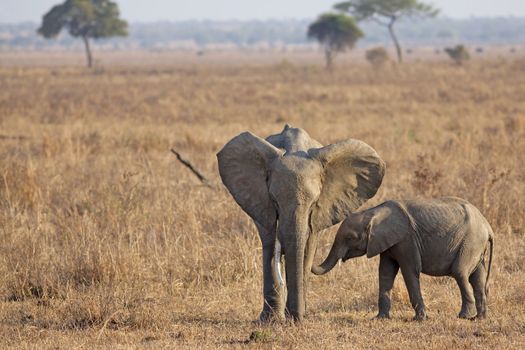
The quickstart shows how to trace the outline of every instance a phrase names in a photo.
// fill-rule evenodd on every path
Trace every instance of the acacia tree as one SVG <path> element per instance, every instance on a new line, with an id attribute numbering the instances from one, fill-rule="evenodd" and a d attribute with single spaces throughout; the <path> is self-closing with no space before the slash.
<path id="1" fill-rule="evenodd" d="M 351 0 L 345 1 L 335 5 L 336 9 L 350 14 L 358 20 L 372 20 L 379 24 L 387 27 L 397 52 L 398 61 L 402 63 L 402 50 L 394 30 L 394 25 L 398 19 L 409 17 L 418 17 L 422 18 L 429 17 L 435 17 L 440 11 L 431 5 L 417 0 Z"/>
<path id="2" fill-rule="evenodd" d="M 355 21 L 349 16 L 339 13 L 326 13 L 319 16 L 317 20 L 309 26 L 307 34 L 308 38 L 317 40 L 324 48 L 327 70 L 331 70 L 333 66 L 333 61 L 337 53 L 353 48 L 356 42 L 363 36 L 363 32 L 358 27 Z"/>
<path id="3" fill-rule="evenodd" d="M 120 14 L 118 6 L 115 2 L 108 0 L 67 0 L 63 3 L 55 6 L 48 12 L 44 15 L 41 27 L 40 27 L 37 32 L 46 38 L 55 38 L 63 29 L 67 29 L 71 36 L 82 38 L 85 46 L 88 67 L 93 67 L 93 59 L 90 44 L 90 39 L 104 38 L 118 36 L 127 36 L 127 22 L 119 18 Z"/>

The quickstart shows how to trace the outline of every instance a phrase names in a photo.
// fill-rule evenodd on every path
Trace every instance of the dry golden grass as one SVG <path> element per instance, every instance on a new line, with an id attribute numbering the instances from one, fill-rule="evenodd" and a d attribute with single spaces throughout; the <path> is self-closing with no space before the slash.
<path id="1" fill-rule="evenodd" d="M 106 68 L 91 72 L 78 68 L 0 68 L 0 348 L 220 348 L 228 347 L 309 348 L 522 348 L 525 343 L 525 61 L 490 60 L 456 68 L 447 63 L 416 63 L 374 71 L 366 65 L 340 66 L 329 76 L 320 67 L 283 64 L 260 66 L 205 66 Z M 481 209 L 497 234 L 487 320 L 473 322 L 456 319 L 460 303 L 459 292 L 453 279 L 423 277 L 422 287 L 430 318 L 422 324 L 410 321 L 413 313 L 400 275 L 395 283 L 392 321 L 375 321 L 377 286 L 377 260 L 361 258 L 345 263 L 325 277 L 312 276 L 313 284 L 308 299 L 307 320 L 299 326 L 281 325 L 261 326 L 253 322 L 262 306 L 261 283 L 261 249 L 253 224 L 222 187 L 216 191 L 203 186 L 168 151 L 174 146 L 214 180 L 219 182 L 215 154 L 227 140 L 246 129 L 263 136 L 280 131 L 285 122 L 305 128 L 313 137 L 326 144 L 350 137 L 361 139 L 373 146 L 387 162 L 387 173 L 381 189 L 369 206 L 389 198 L 403 198 L 454 195 L 466 198 Z M 316 261 L 325 256 L 335 232 L 335 227 L 324 234 Z"/>

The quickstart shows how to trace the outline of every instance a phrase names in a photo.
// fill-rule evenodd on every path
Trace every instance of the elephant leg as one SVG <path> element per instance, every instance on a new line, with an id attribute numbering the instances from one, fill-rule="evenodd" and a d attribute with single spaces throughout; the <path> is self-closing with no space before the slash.
<path id="1" fill-rule="evenodd" d="M 476 313 L 476 318 L 485 318 L 487 310 L 486 305 L 486 271 L 483 261 L 469 277 L 469 281 L 472 286 L 474 293 L 477 315 Z"/>
<path id="2" fill-rule="evenodd" d="M 467 275 L 463 274 L 454 276 L 459 287 L 461 293 L 462 303 L 461 310 L 458 316 L 460 318 L 469 318 L 473 317 L 475 313 L 474 308 L 475 304 L 474 303 L 474 297 L 472 289 L 469 283 L 469 279 Z"/>
<path id="3" fill-rule="evenodd" d="M 280 319 L 284 317 L 284 313 L 283 292 L 278 284 L 275 283 L 273 276 L 273 267 L 272 262 L 274 254 L 275 242 L 276 236 L 275 232 L 271 233 L 266 230 L 262 227 L 256 224 L 263 247 L 263 287 L 264 301 L 263 308 L 258 319 L 263 322 L 268 322 L 274 319 Z"/>
<path id="4" fill-rule="evenodd" d="M 391 258 L 384 254 L 380 254 L 379 275 L 379 289 L 378 304 L 379 312 L 376 318 L 390 318 L 389 312 L 391 307 L 391 291 L 393 287 L 395 278 L 399 270 L 399 266 L 397 262 Z"/>
<path id="5" fill-rule="evenodd" d="M 424 302 L 421 294 L 420 285 L 420 273 L 413 268 L 406 268 L 401 265 L 401 270 L 408 292 L 411 304 L 415 311 L 415 315 L 414 319 L 419 321 L 423 320 L 427 318 L 425 308 Z"/>

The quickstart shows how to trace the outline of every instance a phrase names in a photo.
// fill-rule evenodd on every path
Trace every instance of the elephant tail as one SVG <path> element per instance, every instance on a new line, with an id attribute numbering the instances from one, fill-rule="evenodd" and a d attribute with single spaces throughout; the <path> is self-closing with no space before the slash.
<path id="1" fill-rule="evenodd" d="M 487 272 L 485 288 L 485 294 L 488 295 L 489 290 L 488 285 L 491 269 L 493 257 L 493 251 L 494 241 L 493 234 L 489 235 L 490 250 L 489 251 L 490 257 L 489 255 L 489 260 Z"/>

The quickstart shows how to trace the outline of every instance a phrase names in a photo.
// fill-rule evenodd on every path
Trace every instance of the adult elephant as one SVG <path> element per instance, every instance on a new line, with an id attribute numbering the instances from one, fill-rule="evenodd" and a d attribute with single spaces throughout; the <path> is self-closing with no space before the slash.
<path id="1" fill-rule="evenodd" d="M 230 140 L 217 155 L 220 175 L 223 182 L 239 205 L 255 222 L 263 247 L 264 305 L 260 317 L 261 322 L 285 316 L 283 286 L 272 273 L 272 259 L 275 253 L 277 263 L 281 259 L 280 245 L 284 254 L 287 287 L 286 316 L 296 320 L 302 320 L 305 310 L 305 297 L 308 286 L 309 275 L 316 250 L 319 232 L 339 222 L 376 193 L 382 181 L 385 165 L 374 149 L 360 141 L 351 139 L 324 147 L 303 130 L 286 125 L 281 133 L 262 139 L 248 132 L 244 132 Z M 277 269 L 279 275 L 281 270 L 276 262 Z"/>

